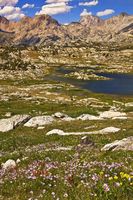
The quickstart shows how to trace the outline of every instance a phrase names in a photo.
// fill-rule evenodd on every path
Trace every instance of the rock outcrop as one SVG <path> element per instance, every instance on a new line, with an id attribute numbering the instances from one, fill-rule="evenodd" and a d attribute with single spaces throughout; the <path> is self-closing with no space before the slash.
<path id="1" fill-rule="evenodd" d="M 117 119 L 115 118 L 120 119 L 118 118 L 123 119 L 121 118 L 126 119 L 127 118 L 126 113 L 116 111 L 110 110 L 108 111 L 107 111 L 100 113 L 100 116 L 98 117 L 105 119 L 115 119 L 113 118 Z"/>
<path id="2" fill-rule="evenodd" d="M 90 120 L 102 120 L 102 118 L 101 117 L 88 114 L 82 114 L 81 116 L 77 117 L 77 120 L 83 120 L 81 121 Z"/>
<path id="3" fill-rule="evenodd" d="M 133 136 L 127 138 L 125 138 L 121 140 L 117 140 L 109 144 L 107 144 L 100 150 L 105 151 L 115 151 L 122 150 L 133 151 Z"/>
<path id="4" fill-rule="evenodd" d="M 55 119 L 58 119 L 64 121 L 71 121 L 75 120 L 75 119 L 63 113 L 59 112 L 56 113 L 52 115 Z"/>
<path id="5" fill-rule="evenodd" d="M 63 130 L 55 129 L 54 129 L 50 131 L 46 133 L 48 134 L 46 134 L 47 136 L 56 134 L 62 136 L 77 135 L 90 135 L 101 134 L 101 135 L 103 134 L 116 133 L 120 131 L 120 128 L 112 127 L 108 127 L 100 130 L 88 132 L 64 132 Z"/>
<path id="6" fill-rule="evenodd" d="M 50 116 L 39 116 L 31 118 L 28 122 L 24 124 L 24 126 L 29 127 L 33 127 L 42 126 L 50 124 L 54 121 L 54 118 Z"/>
<path id="7" fill-rule="evenodd" d="M 15 127 L 21 124 L 23 124 L 29 120 L 30 116 L 28 115 L 16 115 L 10 118 L 4 119 L 2 119 L 0 121 L 0 132 L 7 132 L 14 129 Z"/>
<path id="8" fill-rule="evenodd" d="M 9 171 L 16 168 L 16 162 L 14 160 L 10 159 L 8 160 L 4 163 L 1 164 L 3 172 L 4 171 Z"/>

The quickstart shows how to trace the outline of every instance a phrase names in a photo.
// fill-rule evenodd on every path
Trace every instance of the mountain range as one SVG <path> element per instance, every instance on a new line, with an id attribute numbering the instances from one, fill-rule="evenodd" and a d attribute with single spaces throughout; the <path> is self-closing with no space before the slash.
<path id="1" fill-rule="evenodd" d="M 0 16 L 0 44 L 3 45 L 48 45 L 56 44 L 59 45 L 67 45 L 75 43 L 76 44 L 92 42 L 127 42 L 125 41 L 132 42 L 133 40 L 133 15 L 129 15 L 126 13 L 122 13 L 117 16 L 104 20 L 98 17 L 94 16 L 82 16 L 79 22 L 73 22 L 64 26 L 50 16 L 46 15 L 39 15 L 32 18 L 28 17 L 25 17 L 18 21 L 13 22 L 8 20 L 4 17 Z"/>

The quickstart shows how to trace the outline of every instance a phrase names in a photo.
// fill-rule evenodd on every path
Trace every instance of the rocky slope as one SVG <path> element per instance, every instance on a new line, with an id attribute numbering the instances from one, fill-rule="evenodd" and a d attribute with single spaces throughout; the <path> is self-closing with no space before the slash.
<path id="1" fill-rule="evenodd" d="M 67 35 L 67 34 L 62 27 L 58 22 L 47 15 L 39 15 L 41 16 L 36 16 L 33 18 L 25 17 L 21 20 L 18 22 L 9 22 L 9 21 L 5 23 L 5 21 L 3 18 L 1 21 L 1 29 L 7 32 L 11 33 L 15 33 L 14 35 L 13 42 L 16 44 L 27 44 L 27 45 L 31 44 L 35 44 L 40 43 L 38 44 L 45 43 L 50 43 L 51 41 L 55 42 L 61 38 L 65 38 Z"/>
<path id="2" fill-rule="evenodd" d="M 10 44 L 11 42 L 14 44 L 25 44 L 29 45 L 38 44 L 45 44 L 50 45 L 54 43 L 55 44 L 63 45 L 67 44 L 67 45 L 77 41 L 86 43 L 92 41 L 92 42 L 109 41 L 113 42 L 120 41 L 124 41 L 126 37 L 126 41 L 132 41 L 133 37 L 133 15 L 127 15 L 126 13 L 122 13 L 119 15 L 106 20 L 103 20 L 98 17 L 94 16 L 85 16 L 81 18 L 79 22 L 74 22 L 68 25 L 61 25 L 55 20 L 51 17 L 47 15 L 36 16 L 33 18 L 25 17 L 21 20 L 17 22 L 12 22 L 3 17 L 0 17 L 0 33 L 1 35 L 0 40 L 0 44 Z M 10 39 L 12 36 L 12 40 Z"/>

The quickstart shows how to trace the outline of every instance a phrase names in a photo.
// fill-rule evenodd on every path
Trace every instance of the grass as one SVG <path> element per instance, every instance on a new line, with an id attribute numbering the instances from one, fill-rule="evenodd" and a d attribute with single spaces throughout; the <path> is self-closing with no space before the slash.
<path id="1" fill-rule="evenodd" d="M 1 186 L 1 199 L 18 199 L 23 200 L 32 198 L 35 199 L 46 199 L 50 200 L 58 198 L 62 200 L 67 199 L 73 200 L 86 199 L 106 199 L 104 200 L 113 199 L 132 199 L 132 191 L 131 182 L 126 178 L 120 179 L 119 181 L 114 179 L 111 183 L 105 176 L 107 174 L 111 177 L 118 176 L 121 171 L 126 174 L 131 174 L 133 165 L 132 160 L 133 153 L 121 151 L 115 152 L 101 152 L 100 150 L 104 145 L 117 139 L 121 139 L 132 135 L 132 120 L 128 121 L 124 121 L 114 120 L 113 125 L 122 129 L 126 128 L 126 131 L 120 131 L 119 133 L 100 136 L 96 135 L 90 136 L 92 141 L 95 143 L 95 146 L 82 148 L 78 149 L 82 136 L 57 136 L 59 135 L 46 136 L 46 132 L 55 128 L 62 129 L 65 131 L 83 131 L 85 127 L 94 126 L 94 122 L 89 121 L 77 122 L 56 123 L 46 126 L 44 130 L 38 130 L 34 128 L 19 127 L 14 130 L 7 133 L 1 133 L 0 142 L 0 151 L 4 153 L 0 160 L 1 163 L 9 159 L 17 160 L 19 158 L 21 161 L 18 167 L 17 176 L 15 179 L 11 178 L 14 173 L 13 171 L 6 175 L 8 177 Z M 39 174 L 42 166 L 36 164 L 37 161 L 46 163 L 51 166 L 51 162 L 57 164 L 57 168 L 55 168 L 48 170 L 51 175 L 51 180 L 47 177 L 43 178 L 37 175 L 35 179 L 28 179 L 19 171 L 23 170 L 27 171 L 32 166 L 37 166 L 36 170 Z M 44 150 L 53 146 L 73 146 L 72 151 L 55 151 L 49 150 L 48 152 Z M 112 125 L 112 120 L 102 122 L 96 121 L 95 124 L 97 130 Z M 110 163 L 124 163 L 119 168 L 113 168 L 111 172 L 107 166 L 112 164 Z M 84 163 L 93 163 L 94 165 L 91 169 L 82 167 L 86 164 Z M 104 191 L 103 186 L 106 182 L 110 189 L 109 193 Z M 37 150 L 40 144 L 44 144 L 45 148 L 41 150 Z M 90 178 L 95 175 L 98 176 L 98 181 L 94 181 Z M 122 186 L 114 187 L 117 182 L 123 184 Z M 105 175 L 100 176 L 101 171 L 103 171 Z M 77 166 L 73 172 L 73 165 Z M 88 177 L 82 178 L 81 174 Z M 68 177 L 70 173 L 72 173 L 72 177 Z M 93 181 L 97 185 L 93 187 Z M 58 178 L 54 178 L 55 174 Z M 99 163 L 94 164 L 95 162 Z"/>
<path id="2" fill-rule="evenodd" d="M 88 106 L 82 106 L 78 107 L 75 105 L 73 105 L 65 103 L 60 104 L 60 106 L 56 103 L 46 103 L 40 102 L 42 103 L 38 105 L 38 102 L 33 102 L 15 99 L 7 102 L 0 102 L 0 109 L 1 117 L 5 115 L 3 114 L 6 114 L 6 112 L 10 112 L 15 115 L 16 114 L 28 114 L 26 113 L 33 115 L 31 116 L 38 115 L 39 115 L 39 112 L 47 114 L 52 114 L 56 112 L 63 112 L 70 115 L 70 116 L 75 117 L 79 116 L 81 114 L 85 113 L 89 113 L 95 115 L 97 115 L 97 113 L 96 109 L 91 108 Z"/>
<path id="3" fill-rule="evenodd" d="M 0 167 L 0 200 L 39 200 L 43 199 L 50 200 L 103 200 L 132 200 L 133 187 L 132 184 L 132 177 L 131 173 L 133 169 L 132 157 L 133 153 L 128 151 L 106 152 L 101 152 L 101 149 L 105 144 L 131 136 L 133 128 L 132 123 L 132 119 L 126 120 L 117 120 L 87 121 L 57 122 L 46 126 L 43 130 L 37 130 L 37 128 L 29 128 L 21 126 L 7 133 L 0 133 L 0 164 L 7 161 L 9 159 L 20 159 L 20 163 L 18 164 L 16 169 L 7 172 L 3 175 Z M 50 114 L 50 115 L 56 112 L 63 112 L 73 117 L 77 117 L 81 114 L 86 113 L 97 115 L 101 109 L 93 108 L 94 106 L 75 103 L 74 101 L 61 103 L 40 100 L 38 105 L 38 100 L 31 101 L 25 100 L 22 98 L 12 97 L 8 102 L 0 101 L 0 116 L 2 119 L 6 112 L 10 112 L 13 114 L 29 114 L 32 116 L 40 115 L 40 113 Z M 60 95 L 72 98 L 72 97 L 76 98 L 76 102 L 83 98 L 96 98 L 105 103 L 106 102 L 110 106 L 114 105 L 113 100 L 125 103 L 132 101 L 132 97 L 123 97 L 108 95 L 96 94 L 75 88 L 72 88 L 67 85 L 60 85 L 63 87 L 48 89 L 44 89 L 44 97 L 46 92 L 51 92 L 51 95 L 56 92 Z M 82 136 L 60 136 L 56 135 L 46 136 L 47 132 L 55 128 L 70 132 L 99 130 L 110 126 L 121 128 L 119 133 L 104 135 L 92 135 L 88 137 L 94 142 L 94 146 L 85 145 L 87 146 L 80 145 Z M 49 82 L 41 80 L 31 80 L 15 81 L 7 80 L 5 81 L 0 81 L 1 87 L 16 86 L 15 90 L 29 86 L 35 85 L 33 86 L 41 85 L 46 83 L 55 84 L 54 82 Z M 55 151 L 51 148 L 62 147 L 67 147 L 72 145 L 72 150 L 66 151 Z M 32 93 L 33 97 L 39 93 L 39 91 L 30 92 Z M 131 109 L 126 109 L 125 112 L 131 112 Z M 122 105 L 120 109 L 124 110 L 125 109 Z M 124 175 L 120 175 L 121 171 Z"/>

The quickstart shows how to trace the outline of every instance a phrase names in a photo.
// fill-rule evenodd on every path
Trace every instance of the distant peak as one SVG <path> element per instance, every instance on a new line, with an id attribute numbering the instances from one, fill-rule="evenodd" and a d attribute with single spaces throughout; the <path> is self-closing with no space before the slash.
<path id="1" fill-rule="evenodd" d="M 9 22 L 10 21 L 6 18 L 2 16 L 0 16 L 0 23 L 3 24 L 8 24 Z"/>
<path id="2" fill-rule="evenodd" d="M 26 16 L 24 16 L 20 21 L 20 22 L 24 22 L 25 23 L 31 20 L 33 18 Z"/>
<path id="3" fill-rule="evenodd" d="M 34 19 L 35 18 L 41 20 L 48 19 L 52 19 L 52 17 L 48 15 L 44 14 L 40 15 L 35 15 Z"/>
<path id="4" fill-rule="evenodd" d="M 41 15 L 37 15 L 32 19 L 35 19 L 41 22 L 44 21 L 48 21 L 50 23 L 54 23 L 59 25 L 58 21 L 50 16 L 50 15 L 43 14 Z"/>
<path id="5" fill-rule="evenodd" d="M 24 20 L 32 19 L 32 18 L 28 16 L 25 16 L 21 19 Z"/>
<path id="6" fill-rule="evenodd" d="M 97 16 L 91 15 L 84 15 L 80 17 L 82 18 L 80 19 L 87 18 L 92 18 Z"/>
<path id="7" fill-rule="evenodd" d="M 103 21 L 102 19 L 96 16 L 92 15 L 85 15 L 87 16 L 82 16 L 80 20 L 80 23 L 84 25 L 97 25 Z"/>
<path id="8" fill-rule="evenodd" d="M 125 17 L 125 16 L 129 16 L 129 14 L 125 12 L 121 12 L 120 15 L 120 16 Z"/>
<path id="9" fill-rule="evenodd" d="M 0 21 L 3 20 L 4 20 L 8 21 L 8 19 L 3 16 L 0 16 Z"/>

